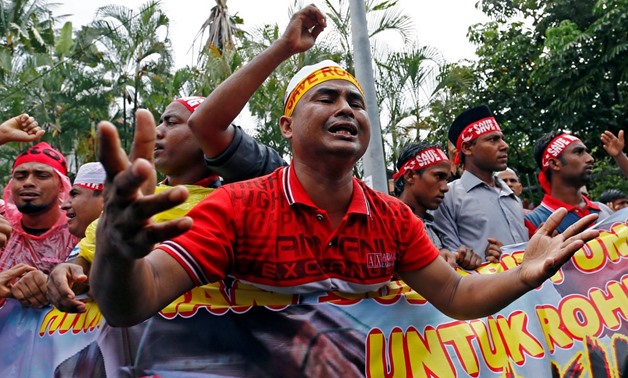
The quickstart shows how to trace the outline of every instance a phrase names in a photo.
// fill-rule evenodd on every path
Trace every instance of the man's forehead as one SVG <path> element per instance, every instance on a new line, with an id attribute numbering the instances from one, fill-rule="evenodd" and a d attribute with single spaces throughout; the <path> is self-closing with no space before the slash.
<path id="1" fill-rule="evenodd" d="M 490 131 L 492 132 L 488 132 L 478 137 L 478 139 L 482 139 L 487 140 L 485 139 L 490 139 L 497 136 L 501 137 L 503 139 L 504 137 L 503 132 L 499 131 Z"/>
<path id="2" fill-rule="evenodd" d="M 315 93 L 329 91 L 347 91 L 354 95 L 358 96 L 361 98 L 363 97 L 359 89 L 352 83 L 346 80 L 338 79 L 333 79 L 318 84 L 312 87 L 308 92 Z"/>
<path id="3" fill-rule="evenodd" d="M 564 152 L 570 152 L 576 149 L 587 149 L 586 145 L 581 141 L 575 141 L 568 146 L 566 147 Z"/>
<path id="4" fill-rule="evenodd" d="M 451 164 L 449 160 L 444 160 L 437 162 L 426 167 L 426 171 L 429 171 L 437 173 L 446 172 L 450 172 Z"/>
<path id="5" fill-rule="evenodd" d="M 517 177 L 515 173 L 510 171 L 503 171 L 498 173 L 498 177 L 499 177 L 505 180 L 506 179 L 517 179 Z"/>
<path id="6" fill-rule="evenodd" d="M 161 116 L 161 120 L 168 117 L 175 116 L 185 119 L 189 118 L 191 114 L 190 110 L 185 107 L 184 105 L 177 101 L 172 101 L 165 109 Z"/>
<path id="7" fill-rule="evenodd" d="M 52 167 L 46 164 L 38 162 L 27 162 L 19 165 L 15 167 L 14 172 L 21 171 L 30 171 L 28 172 L 37 171 L 43 171 L 52 173 L 54 170 Z"/>

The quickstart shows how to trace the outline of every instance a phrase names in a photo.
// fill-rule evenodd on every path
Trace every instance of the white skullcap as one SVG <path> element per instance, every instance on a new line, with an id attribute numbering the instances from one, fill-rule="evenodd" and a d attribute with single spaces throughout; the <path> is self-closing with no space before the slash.
<path id="1" fill-rule="evenodd" d="M 90 162 L 92 163 L 87 163 L 81 166 L 78 171 L 75 179 L 74 184 L 88 189 L 95 190 L 103 190 L 106 177 L 106 173 L 101 163 L 97 162 Z"/>

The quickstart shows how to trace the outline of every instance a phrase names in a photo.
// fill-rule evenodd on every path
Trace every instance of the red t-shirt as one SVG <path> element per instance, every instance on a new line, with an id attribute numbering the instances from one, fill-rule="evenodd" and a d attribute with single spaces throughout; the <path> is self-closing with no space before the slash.
<path id="1" fill-rule="evenodd" d="M 303 189 L 291 167 L 283 167 L 266 176 L 221 187 L 196 206 L 188 215 L 195 220 L 191 230 L 172 240 L 162 243 L 158 247 L 173 256 L 186 270 L 196 285 L 200 285 L 224 279 L 228 275 L 266 290 L 293 294 L 322 290 L 330 290 L 353 293 L 375 290 L 390 281 L 394 273 L 417 270 L 431 263 L 440 254 L 425 232 L 421 221 L 410 211 L 409 207 L 394 197 L 374 191 L 357 179 L 353 178 L 353 196 L 347 213 L 336 230 L 332 229 L 325 211 L 316 207 Z"/>

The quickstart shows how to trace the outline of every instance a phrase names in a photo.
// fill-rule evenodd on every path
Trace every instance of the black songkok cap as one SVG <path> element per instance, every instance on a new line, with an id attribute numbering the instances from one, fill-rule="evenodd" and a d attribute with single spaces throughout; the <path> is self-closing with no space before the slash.
<path id="1" fill-rule="evenodd" d="M 467 110 L 456 117 L 449 129 L 448 137 L 452 144 L 459 148 L 461 147 L 456 144 L 460 135 L 467 126 L 475 122 L 483 119 L 489 117 L 494 117 L 493 113 L 488 106 L 484 105 L 480 105 L 480 106 Z"/>

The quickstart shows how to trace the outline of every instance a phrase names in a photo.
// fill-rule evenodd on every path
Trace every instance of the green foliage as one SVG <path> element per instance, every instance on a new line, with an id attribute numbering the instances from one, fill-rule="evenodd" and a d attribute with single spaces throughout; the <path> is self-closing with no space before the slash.
<path id="1" fill-rule="evenodd" d="M 479 3 L 482 10 L 494 20 L 472 27 L 469 33 L 470 40 L 477 46 L 478 62 L 459 64 L 473 71 L 476 81 L 471 91 L 451 92 L 452 98 L 456 99 L 448 109 L 456 114 L 467 108 L 484 102 L 493 109 L 510 145 L 510 164 L 523 174 L 535 178 L 537 169 L 532 156 L 532 143 L 544 133 L 556 129 L 568 130 L 579 135 L 593 152 L 598 160 L 607 157 L 600 147 L 599 136 L 606 129 L 615 133 L 626 128 L 628 121 L 627 81 L 628 65 L 628 0 L 555 0 L 542 2 L 531 0 L 489 0 Z M 445 120 L 434 114 L 434 120 Z"/>
<path id="2" fill-rule="evenodd" d="M 95 158 L 97 144 L 95 127 L 99 120 L 109 120 L 118 126 L 124 145 L 128 147 L 133 129 L 135 110 L 140 107 L 148 108 L 157 118 L 172 98 L 188 95 L 207 95 L 227 77 L 278 38 L 281 32 L 277 25 L 267 25 L 249 34 L 240 28 L 245 20 L 228 14 L 226 0 L 219 0 L 199 32 L 200 48 L 196 66 L 173 70 L 170 43 L 168 35 L 169 20 L 157 1 L 149 0 L 136 10 L 118 4 L 100 7 L 94 21 L 76 31 L 68 22 L 55 30 L 50 4 L 41 0 L 0 0 L 0 85 L 1 107 L 4 114 L 18 114 L 28 110 L 47 131 L 45 139 L 69 156 L 71 168 Z M 429 130 L 428 139 L 440 136 L 447 117 L 453 114 L 452 104 L 461 104 L 458 94 L 476 87 L 474 75 L 467 68 L 446 66 L 438 51 L 417 45 L 411 41 L 412 24 L 409 16 L 400 11 L 396 0 L 373 0 L 365 2 L 370 36 L 373 42 L 378 90 L 377 97 L 385 127 L 383 139 L 389 167 L 396 158 L 396 152 L 400 146 Z M 283 63 L 254 95 L 248 105 L 254 123 L 241 125 L 259 139 L 289 157 L 290 145 L 280 134 L 278 126 L 283 110 L 283 98 L 286 86 L 293 74 L 302 67 L 326 59 L 332 59 L 353 72 L 353 62 L 348 0 L 327 0 L 323 5 L 329 27 L 324 40 L 319 40 L 314 48 Z M 390 36 L 389 32 L 401 38 L 409 49 L 400 52 L 380 48 Z M 0 151 L 0 159 L 8 163 L 23 146 L 5 145 Z M 7 175 L 9 164 L 4 164 L 0 175 Z M 360 174 L 359 163 L 355 173 Z"/>
<path id="3" fill-rule="evenodd" d="M 66 22 L 60 31 L 57 40 L 55 47 L 56 55 L 63 57 L 69 54 L 74 44 L 72 33 L 72 25 L 70 22 Z"/>
<path id="4" fill-rule="evenodd" d="M 82 45 L 94 45 L 95 48 L 85 49 L 87 61 L 112 85 L 109 90 L 112 97 L 119 100 L 111 104 L 116 109 L 115 119 L 121 118 L 121 122 L 115 122 L 121 125 L 120 132 L 123 144 L 127 149 L 132 135 L 136 109 L 141 107 L 154 108 L 162 107 L 169 102 L 162 101 L 155 105 L 146 102 L 153 90 L 153 86 L 159 87 L 161 82 L 170 75 L 172 64 L 172 56 L 170 42 L 168 38 L 169 19 L 161 9 L 159 1 L 149 0 L 136 11 L 122 5 L 107 5 L 98 9 L 95 20 L 89 25 L 81 30 L 79 38 Z M 160 29 L 165 29 L 166 33 L 160 33 Z"/>
<path id="5" fill-rule="evenodd" d="M 616 169 L 599 145 L 599 136 L 606 128 L 614 133 L 627 127 L 628 117 L 628 0 L 483 0 L 477 4 L 493 20 L 469 28 L 469 38 L 477 47 L 478 60 L 446 63 L 437 51 L 413 43 L 411 18 L 400 11 L 396 0 L 371 0 L 365 2 L 375 65 L 376 86 L 387 164 L 391 168 L 401 146 L 420 137 L 444 145 L 450 123 L 461 111 L 484 102 L 493 109 L 510 145 L 510 164 L 519 171 L 522 181 L 531 184 L 526 194 L 537 203 L 542 194 L 535 185 L 537 170 L 532 157 L 532 144 L 542 133 L 559 128 L 575 132 L 586 142 L 596 158 L 596 180 L 588 190 L 596 197 L 605 187 L 626 185 L 624 177 L 611 175 Z M 56 29 L 51 4 L 42 0 L 0 0 L 0 108 L 6 116 L 28 111 L 48 130 L 45 139 L 69 155 L 73 167 L 95 158 L 96 139 L 95 126 L 102 119 L 114 121 L 127 145 L 132 131 L 134 110 L 143 106 L 157 116 L 173 98 L 186 95 L 207 95 L 232 73 L 281 36 L 277 25 L 267 25 L 247 35 L 241 28 L 245 20 L 227 13 L 227 0 L 218 0 L 199 32 L 198 65 L 174 70 L 168 33 L 169 20 L 157 1 L 150 0 L 137 10 L 118 5 L 101 6 L 94 22 L 76 31 L 69 22 Z M 279 131 L 285 88 L 293 74 L 302 67 L 329 58 L 353 71 L 353 62 L 348 0 L 326 0 L 321 6 L 329 19 L 325 40 L 319 40 L 314 48 L 283 63 L 254 95 L 248 105 L 254 123 L 241 125 L 262 141 L 289 157 L 290 147 Z M 0 175 L 5 175 L 16 152 L 25 146 L 7 145 L 0 149 Z M 388 51 L 386 41 L 391 35 L 401 38 L 407 48 L 401 51 Z"/>
<path id="6" fill-rule="evenodd" d="M 169 79 L 171 64 L 168 39 L 158 39 L 155 30 L 161 27 L 168 27 L 168 20 L 159 9 L 158 3 L 150 2 L 140 8 L 138 13 L 122 8 L 106 7 L 100 11 L 102 18 L 74 34 L 71 23 L 66 23 L 58 30 L 53 29 L 54 21 L 49 3 L 36 0 L 0 1 L 0 29 L 3 33 L 0 40 L 0 108 L 7 117 L 25 112 L 35 117 L 47 133 L 43 138 L 68 156 L 71 172 L 83 163 L 96 160 L 96 124 L 101 120 L 112 120 L 117 123 L 118 118 L 121 90 L 132 97 L 134 106 L 144 106 L 154 109 L 163 108 L 168 103 L 161 98 L 149 100 L 160 101 L 157 105 L 141 103 L 150 86 L 164 85 Z M 6 178 L 15 155 L 26 145 L 8 144 L 0 148 L 0 176 Z M 132 67 L 120 75 L 118 67 Z M 154 59 L 156 54 L 162 59 Z"/>
<path id="7" fill-rule="evenodd" d="M 594 171 L 593 170 L 594 177 L 591 184 L 587 188 L 589 194 L 593 200 L 598 200 L 602 192 L 609 189 L 618 189 L 628 194 L 628 181 L 623 174 L 610 157 L 608 157 L 595 162 Z"/>

